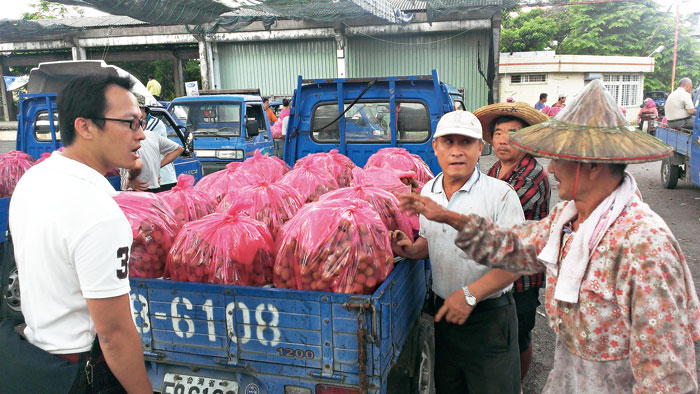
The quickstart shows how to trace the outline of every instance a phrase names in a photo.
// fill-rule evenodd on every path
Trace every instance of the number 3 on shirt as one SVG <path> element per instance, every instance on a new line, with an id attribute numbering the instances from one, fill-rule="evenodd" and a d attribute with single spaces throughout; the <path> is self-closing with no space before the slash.
<path id="1" fill-rule="evenodd" d="M 117 251 L 117 258 L 121 260 L 121 267 L 116 270 L 117 276 L 120 279 L 124 279 L 128 277 L 128 273 L 129 269 L 128 265 L 129 255 L 129 247 L 120 247 Z"/>

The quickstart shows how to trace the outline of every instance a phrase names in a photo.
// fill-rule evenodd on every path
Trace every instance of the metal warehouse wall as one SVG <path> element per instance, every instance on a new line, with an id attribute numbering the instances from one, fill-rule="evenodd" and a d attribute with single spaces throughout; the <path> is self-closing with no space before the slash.
<path id="1" fill-rule="evenodd" d="M 418 35 L 382 36 L 358 36 L 348 37 L 347 50 L 347 77 L 366 77 L 384 75 L 399 75 L 430 74 L 432 69 L 437 69 L 441 80 L 458 88 L 465 88 L 465 106 L 470 111 L 487 104 L 488 88 L 477 67 L 477 42 L 480 46 L 482 71 L 487 74 L 488 65 L 489 30 L 475 30 L 464 32 L 452 32 L 435 34 L 423 33 Z"/>
<path id="2" fill-rule="evenodd" d="M 305 78 L 336 78 L 337 74 L 335 41 L 331 39 L 325 40 L 310 40 L 265 41 L 260 41 L 240 43 L 217 43 L 218 48 L 221 82 L 221 89 L 259 88 L 264 96 L 272 95 L 291 96 L 296 86 L 297 76 L 301 75 Z"/>

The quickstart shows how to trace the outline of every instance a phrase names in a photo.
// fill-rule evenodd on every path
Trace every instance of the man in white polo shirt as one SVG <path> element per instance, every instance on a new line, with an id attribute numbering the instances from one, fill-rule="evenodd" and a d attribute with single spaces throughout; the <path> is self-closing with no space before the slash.
<path id="1" fill-rule="evenodd" d="M 22 291 L 22 310 L 26 323 L 25 336 L 30 343 L 60 358 L 73 362 L 86 362 L 97 334 L 103 356 L 93 360 L 93 371 L 82 369 L 70 392 L 88 393 L 112 390 L 108 392 L 151 393 L 152 389 L 146 373 L 140 339 L 133 323 L 130 307 L 128 269 L 132 232 L 123 213 L 113 199 L 116 193 L 104 175 L 114 167 L 132 167 L 138 157 L 136 153 L 144 137 L 143 126 L 135 97 L 129 91 L 133 84 L 128 78 L 95 75 L 76 78 L 58 94 L 57 103 L 64 152 L 55 152 L 45 161 L 29 169 L 17 184 L 9 209 L 9 226 L 13 236 L 15 257 Z"/>
<path id="2" fill-rule="evenodd" d="M 684 128 L 692 128 L 694 116 L 696 111 L 690 92 L 692 91 L 692 80 L 689 78 L 682 78 L 678 84 L 678 88 L 668 96 L 665 105 L 665 113 L 668 125 L 673 128 L 679 129 Z"/>
<path id="3" fill-rule="evenodd" d="M 413 243 L 404 233 L 392 232 L 392 247 L 396 254 L 414 259 L 430 258 L 437 313 L 435 317 L 435 380 L 437 393 L 520 393 L 520 370 L 516 310 L 511 290 L 512 282 L 519 276 L 502 270 L 485 268 L 467 257 L 453 242 L 458 232 L 448 225 L 431 221 L 420 216 L 420 237 Z M 524 222 L 524 214 L 516 192 L 506 183 L 481 173 L 476 166 L 484 145 L 481 123 L 470 111 L 456 111 L 445 114 L 438 122 L 432 145 L 443 172 L 424 185 L 421 194 L 452 210 L 463 213 L 480 213 L 505 227 Z"/>

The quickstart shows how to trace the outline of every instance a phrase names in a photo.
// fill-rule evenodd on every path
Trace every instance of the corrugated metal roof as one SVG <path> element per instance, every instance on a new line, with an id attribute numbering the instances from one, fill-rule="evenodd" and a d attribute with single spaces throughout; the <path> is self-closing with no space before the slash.
<path id="1" fill-rule="evenodd" d="M 52 19 L 44 19 L 34 20 L 43 26 L 62 25 L 74 28 L 89 28 L 112 27 L 122 26 L 145 25 L 149 23 L 125 16 L 108 15 L 110 16 L 88 17 Z"/>
<path id="2" fill-rule="evenodd" d="M 426 6 L 426 1 L 414 0 L 387 0 L 391 3 L 397 8 L 403 11 L 410 11 L 425 10 Z"/>

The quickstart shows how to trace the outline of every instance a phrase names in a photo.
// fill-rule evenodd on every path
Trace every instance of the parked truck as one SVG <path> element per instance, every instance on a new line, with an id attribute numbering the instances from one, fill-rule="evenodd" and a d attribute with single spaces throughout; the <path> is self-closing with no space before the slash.
<path id="1" fill-rule="evenodd" d="M 181 125 L 186 127 L 193 139 L 195 153 L 202 163 L 205 175 L 222 169 L 231 161 L 242 161 L 252 156 L 255 150 L 260 150 L 264 154 L 273 154 L 273 140 L 268 117 L 263 107 L 263 101 L 258 91 L 201 91 L 206 95 L 180 97 L 173 100 L 169 105 L 168 110 Z M 173 140 L 177 136 L 172 135 Z"/>
<path id="2" fill-rule="evenodd" d="M 676 187 L 679 179 L 686 179 L 700 187 L 700 118 L 698 112 L 700 109 L 700 89 L 696 89 L 694 103 L 696 110 L 692 129 L 674 129 L 665 124 L 657 125 L 656 132 L 656 137 L 674 148 L 674 154 L 662 161 L 661 172 L 661 180 L 662 184 L 665 188 L 672 189 Z"/>
<path id="3" fill-rule="evenodd" d="M 141 338 L 147 369 L 154 391 L 166 393 L 248 394 L 267 393 L 303 394 L 406 393 L 429 393 L 434 389 L 432 370 L 434 350 L 432 318 L 422 313 L 430 288 L 430 262 L 396 258 L 394 270 L 372 295 L 363 295 L 133 278 L 131 282 L 134 321 Z M 401 146 L 422 156 L 435 172 L 438 166 L 429 144 L 441 114 L 454 110 L 454 103 L 435 71 L 432 75 L 362 79 L 298 80 L 291 111 L 289 129 L 285 139 L 285 161 L 292 166 L 297 159 L 312 153 L 338 149 L 362 166 L 371 154 L 383 147 Z M 385 106 L 389 115 L 385 133 L 376 138 L 346 133 L 346 126 L 354 120 L 346 115 L 357 105 Z M 3 280 L 2 311 L 7 310 L 7 281 Z M 12 265 L 13 254 L 6 250 L 3 268 Z M 6 213 L 0 204 L 0 220 L 6 221 Z"/>

